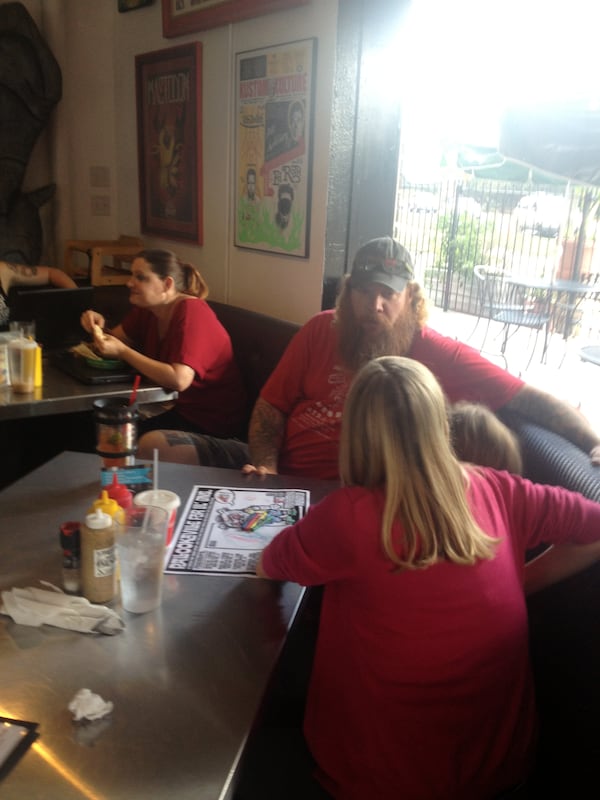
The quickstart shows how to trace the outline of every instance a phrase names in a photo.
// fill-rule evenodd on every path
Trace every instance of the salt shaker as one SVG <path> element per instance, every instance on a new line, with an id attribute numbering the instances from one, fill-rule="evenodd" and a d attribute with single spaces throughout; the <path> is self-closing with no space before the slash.
<path id="1" fill-rule="evenodd" d="M 63 582 L 63 587 L 66 592 L 72 594 L 77 594 L 80 590 L 80 522 L 70 521 L 61 524 L 60 529 L 60 541 L 63 552 L 62 572 Z"/>

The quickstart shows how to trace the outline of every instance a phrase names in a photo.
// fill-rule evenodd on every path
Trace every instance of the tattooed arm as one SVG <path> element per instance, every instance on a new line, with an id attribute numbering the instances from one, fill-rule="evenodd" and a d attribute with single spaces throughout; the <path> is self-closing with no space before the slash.
<path id="1" fill-rule="evenodd" d="M 600 466 L 600 435 L 594 431 L 590 424 L 582 414 L 566 402 L 534 387 L 527 385 L 521 388 L 517 393 L 503 408 L 516 412 L 535 423 L 541 425 L 562 436 L 589 454 L 593 463 Z"/>
<path id="2" fill-rule="evenodd" d="M 51 285 L 62 288 L 76 288 L 77 285 L 73 279 L 65 272 L 63 270 L 51 267 L 40 267 L 40 271 L 47 270 L 48 281 Z"/>
<path id="3" fill-rule="evenodd" d="M 8 262 L 0 262 L 0 273 L 3 287 L 6 293 L 12 285 L 40 285 L 49 284 L 63 288 L 76 288 L 76 283 L 63 271 L 56 268 L 44 266 L 33 266 L 21 264 L 16 264 Z"/>
<path id="4" fill-rule="evenodd" d="M 266 401 L 259 398 L 254 407 L 249 426 L 248 440 L 250 452 L 251 462 L 243 467 L 243 472 L 248 473 L 256 472 L 260 474 L 277 474 L 279 453 L 283 442 L 286 419 L 285 415 Z"/>

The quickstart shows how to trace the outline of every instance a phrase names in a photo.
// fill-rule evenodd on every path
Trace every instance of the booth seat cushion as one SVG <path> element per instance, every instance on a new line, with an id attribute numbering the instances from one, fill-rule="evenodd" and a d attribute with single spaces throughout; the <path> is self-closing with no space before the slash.
<path id="1" fill-rule="evenodd" d="M 242 374 L 248 397 L 248 419 L 261 389 L 275 367 L 290 341 L 300 326 L 294 323 L 242 308 L 210 300 L 209 304 L 230 336 L 235 357 Z"/>
<path id="2" fill-rule="evenodd" d="M 524 473 L 526 477 L 535 482 L 554 485 L 559 485 L 576 492 L 600 503 L 600 467 L 592 465 L 588 454 L 559 435 L 531 422 L 514 412 L 502 411 L 498 415 L 518 436 L 521 446 L 524 463 Z"/>

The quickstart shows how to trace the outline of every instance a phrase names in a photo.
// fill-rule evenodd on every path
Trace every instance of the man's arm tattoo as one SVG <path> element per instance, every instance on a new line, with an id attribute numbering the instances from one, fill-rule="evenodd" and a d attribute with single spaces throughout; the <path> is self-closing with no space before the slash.
<path id="1" fill-rule="evenodd" d="M 24 278 L 29 278 L 37 276 L 38 272 L 38 267 L 34 266 L 19 264 L 15 264 L 6 262 L 9 269 L 16 275 L 18 275 Z"/>
<path id="2" fill-rule="evenodd" d="M 256 467 L 263 466 L 273 470 L 277 470 L 279 455 L 284 436 L 286 416 L 267 402 L 259 398 L 256 403 L 251 418 L 249 429 L 249 444 L 251 463 Z"/>

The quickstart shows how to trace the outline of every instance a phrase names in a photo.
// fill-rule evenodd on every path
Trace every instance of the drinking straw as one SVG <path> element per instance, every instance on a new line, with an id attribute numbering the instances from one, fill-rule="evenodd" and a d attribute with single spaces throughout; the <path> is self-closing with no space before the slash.
<path id="1" fill-rule="evenodd" d="M 153 491 L 156 492 L 158 488 L 158 449 L 154 447 L 153 454 Z M 143 519 L 141 532 L 143 535 L 146 531 L 148 525 L 150 512 L 151 511 L 150 506 L 146 506 L 144 517 Z"/>
<path id="2" fill-rule="evenodd" d="M 133 405 L 135 401 L 137 394 L 138 389 L 141 379 L 141 374 L 136 374 L 133 385 L 131 394 L 130 396 L 128 405 Z"/>
<path id="3" fill-rule="evenodd" d="M 154 447 L 153 452 L 153 490 L 155 493 L 158 489 L 158 449 Z"/>

